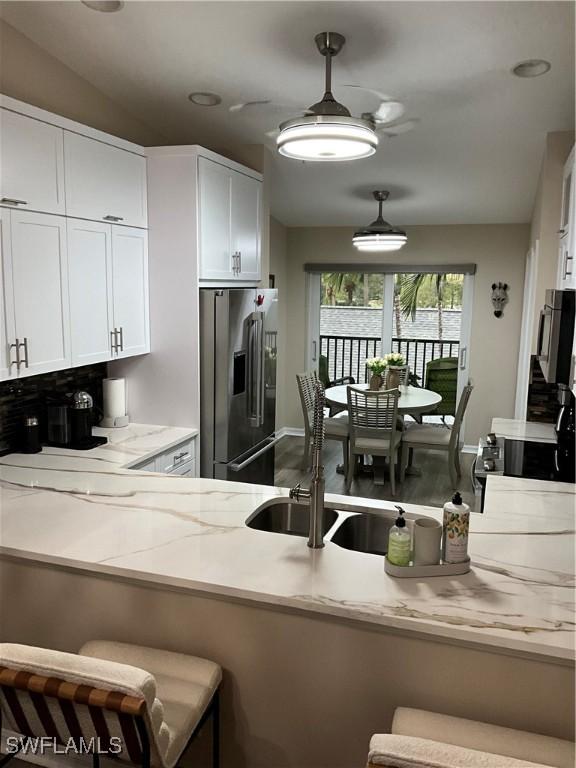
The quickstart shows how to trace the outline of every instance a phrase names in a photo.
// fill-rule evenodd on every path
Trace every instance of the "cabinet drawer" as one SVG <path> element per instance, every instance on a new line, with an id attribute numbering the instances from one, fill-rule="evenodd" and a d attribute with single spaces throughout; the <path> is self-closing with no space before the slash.
<path id="1" fill-rule="evenodd" d="M 156 471 L 164 473 L 173 473 L 179 468 L 195 459 L 195 442 L 193 438 L 176 446 L 168 451 L 161 454 L 156 458 Z"/>
<path id="2" fill-rule="evenodd" d="M 175 475 L 192 477 L 196 477 L 196 464 L 195 460 L 187 462 L 183 464 L 178 465 L 168 474 Z"/>

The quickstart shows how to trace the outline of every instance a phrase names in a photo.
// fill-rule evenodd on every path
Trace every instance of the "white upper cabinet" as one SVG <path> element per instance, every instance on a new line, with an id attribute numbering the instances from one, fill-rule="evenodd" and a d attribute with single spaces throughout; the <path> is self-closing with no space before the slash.
<path id="1" fill-rule="evenodd" d="M 3 276 L 4 270 L 3 266 L 10 250 L 10 212 L 0 208 L 0 380 L 15 377 L 18 368 L 11 362 L 16 360 L 15 349 L 15 333 L 13 312 L 8 318 L 6 310 L 5 291 Z"/>
<path id="2" fill-rule="evenodd" d="M 148 269 L 147 233 L 139 229 L 115 226 L 112 229 L 112 254 L 113 320 L 116 342 L 115 356 L 119 358 L 142 354 L 150 352 L 149 331 Z"/>
<path id="3" fill-rule="evenodd" d="M 261 181 L 235 169 L 201 156 L 198 160 L 198 214 L 199 272 L 200 280 L 227 283 L 241 281 L 258 282 L 260 278 Z"/>
<path id="4" fill-rule="evenodd" d="M 558 289 L 576 288 L 576 266 L 574 260 L 576 248 L 576 188 L 575 165 L 575 152 L 574 147 L 565 164 L 563 173 L 562 186 L 561 218 L 559 232 L 559 248 L 557 285 Z"/>
<path id="5" fill-rule="evenodd" d="M 139 227 L 147 227 L 146 194 L 146 159 L 135 153 L 66 130 L 64 137 L 65 176 L 66 188 L 66 211 L 68 216 L 97 220 Z"/>
<path id="6" fill-rule="evenodd" d="M 69 219 L 67 223 L 72 357 L 72 365 L 79 366 L 110 360 L 113 355 L 114 347 L 112 307 L 112 229 L 110 225 L 97 222 Z"/>
<path id="7" fill-rule="evenodd" d="M 66 250 L 66 224 L 64 218 L 46 214 L 18 211 L 11 211 L 10 244 L 3 251 L 4 285 L 4 296 L 6 304 L 6 315 L 14 325 L 14 337 L 19 340 L 19 375 L 30 375 L 48 372 L 70 367 L 71 363 L 67 257 Z"/>
<path id="8" fill-rule="evenodd" d="M 22 209 L 61 214 L 65 214 L 63 139 L 64 131 L 60 128 L 1 108 L 0 113 L 0 205 Z"/>
<path id="9" fill-rule="evenodd" d="M 260 281 L 261 201 L 261 182 L 248 176 L 238 173 L 233 173 L 231 179 L 231 228 L 232 250 L 237 262 L 237 275 L 241 280 Z"/>
<path id="10" fill-rule="evenodd" d="M 228 168 L 205 158 L 200 157 L 198 161 L 198 181 L 199 193 L 198 202 L 199 220 L 198 224 L 199 228 L 200 273 L 201 279 L 216 280 L 227 280 L 232 273 L 231 220 L 231 176 Z"/>

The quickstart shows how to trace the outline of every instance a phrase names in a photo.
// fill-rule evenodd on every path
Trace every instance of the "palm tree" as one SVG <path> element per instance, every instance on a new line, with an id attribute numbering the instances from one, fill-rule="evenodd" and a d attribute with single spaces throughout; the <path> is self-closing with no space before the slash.
<path id="1" fill-rule="evenodd" d="M 394 310 L 396 330 L 396 337 L 402 337 L 402 325 L 401 308 L 400 297 L 402 284 L 401 275 L 397 274 L 395 276 L 393 301 L 394 303 Z"/>
<path id="2" fill-rule="evenodd" d="M 437 274 L 421 273 L 414 274 L 401 275 L 400 303 L 404 317 L 411 317 L 414 321 L 417 308 L 418 298 L 419 291 L 426 282 L 429 281 L 434 283 L 438 312 L 438 338 L 443 339 L 443 295 L 446 284 L 446 274 L 442 273 Z"/>
<path id="3" fill-rule="evenodd" d="M 358 285 L 359 280 L 361 276 L 359 273 L 347 273 L 340 272 L 336 273 L 325 273 L 323 278 L 327 296 L 335 297 L 342 292 L 346 293 L 348 301 L 348 305 L 352 305 L 354 294 Z M 330 287 L 333 290 L 329 293 Z"/>

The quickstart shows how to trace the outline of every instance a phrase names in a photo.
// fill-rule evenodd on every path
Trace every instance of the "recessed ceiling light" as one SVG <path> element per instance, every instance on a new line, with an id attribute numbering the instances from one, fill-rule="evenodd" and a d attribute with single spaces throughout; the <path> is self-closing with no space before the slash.
<path id="1" fill-rule="evenodd" d="M 80 0 L 84 5 L 92 10 L 107 13 L 117 12 L 123 8 L 124 2 L 117 0 Z"/>
<path id="2" fill-rule="evenodd" d="M 220 104 L 222 100 L 221 96 L 217 94 L 209 92 L 192 92 L 188 97 L 191 102 L 197 105 L 206 107 L 210 107 L 215 106 Z"/>
<path id="3" fill-rule="evenodd" d="M 513 67 L 512 72 L 515 75 L 522 78 L 531 78 L 540 76 L 546 74 L 551 68 L 550 62 L 542 59 L 531 59 L 519 63 Z"/>

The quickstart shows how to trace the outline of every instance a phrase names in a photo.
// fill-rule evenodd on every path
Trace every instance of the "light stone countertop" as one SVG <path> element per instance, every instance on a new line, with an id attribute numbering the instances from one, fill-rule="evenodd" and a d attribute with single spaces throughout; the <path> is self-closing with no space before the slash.
<path id="1" fill-rule="evenodd" d="M 328 540 L 323 550 L 309 550 L 304 538 L 247 529 L 244 521 L 265 502 L 287 496 L 287 489 L 137 472 L 123 467 L 127 456 L 131 464 L 191 436 L 194 431 L 136 425 L 127 428 L 125 441 L 118 432 L 115 445 L 87 452 L 47 451 L 34 455 L 11 454 L 0 459 L 0 552 L 4 555 L 159 585 L 376 624 L 404 633 L 416 633 L 440 640 L 566 664 L 574 659 L 574 517 L 575 485 L 489 476 L 484 515 L 472 514 L 470 544 L 472 571 L 464 576 L 422 579 L 395 579 L 385 574 L 382 557 L 345 550 Z M 327 495 L 329 505 L 341 510 L 354 506 L 386 514 L 393 502 Z M 405 504 L 407 513 L 441 518 L 441 510 Z"/>
<path id="2" fill-rule="evenodd" d="M 554 425 L 545 423 L 533 422 L 495 417 L 492 421 L 491 430 L 498 436 L 510 439 L 532 441 L 536 442 L 557 443 L 557 438 Z"/>

